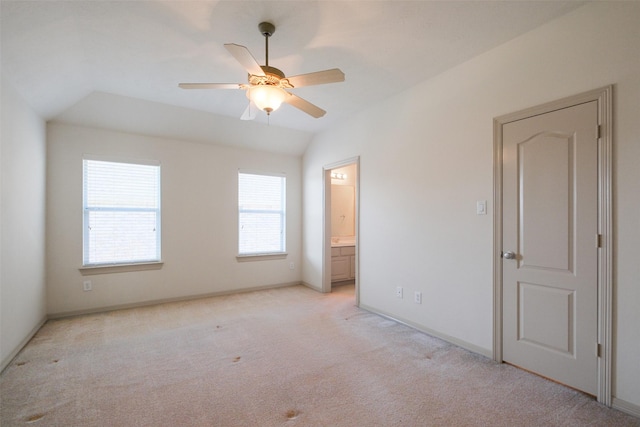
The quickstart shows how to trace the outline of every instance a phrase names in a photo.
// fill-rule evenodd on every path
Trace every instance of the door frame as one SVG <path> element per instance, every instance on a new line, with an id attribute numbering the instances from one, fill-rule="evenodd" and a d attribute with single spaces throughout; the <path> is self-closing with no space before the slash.
<path id="1" fill-rule="evenodd" d="M 323 252 L 322 275 L 322 292 L 326 293 L 331 291 L 331 239 L 332 235 L 331 228 L 331 170 L 355 164 L 356 168 L 355 187 L 355 232 L 356 236 L 355 255 L 355 298 L 356 306 L 359 306 L 360 297 L 359 292 L 359 266 L 360 236 L 359 222 L 360 212 L 360 156 L 355 156 L 344 160 L 328 164 L 323 166 Z"/>
<path id="2" fill-rule="evenodd" d="M 494 118 L 493 125 L 494 133 L 493 210 L 494 214 L 493 231 L 493 327 L 493 359 L 501 363 L 503 359 L 502 345 L 503 337 L 502 323 L 503 319 L 502 304 L 502 239 L 503 235 L 502 222 L 503 191 L 502 184 L 503 160 L 502 156 L 503 144 L 502 126 L 507 123 L 597 100 L 599 128 L 598 151 L 598 233 L 600 237 L 598 256 L 597 290 L 598 296 L 598 323 L 597 328 L 598 348 L 593 350 L 598 352 L 597 387 L 597 401 L 611 407 L 612 399 L 611 381 L 612 375 L 612 342 L 613 326 L 612 322 L 613 300 L 613 250 L 612 181 L 613 177 L 612 168 L 613 115 L 612 111 L 613 85 L 604 87 L 523 110 Z"/>

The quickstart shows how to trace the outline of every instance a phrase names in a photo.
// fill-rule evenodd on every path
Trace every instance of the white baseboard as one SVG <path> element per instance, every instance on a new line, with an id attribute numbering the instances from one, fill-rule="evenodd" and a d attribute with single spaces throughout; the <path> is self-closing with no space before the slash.
<path id="1" fill-rule="evenodd" d="M 53 313 L 48 314 L 48 319 L 56 319 L 83 315 L 100 313 L 118 310 L 149 306 L 173 302 L 185 301 L 211 297 L 236 294 L 264 290 L 285 287 L 300 285 L 304 283 L 298 282 L 292 282 L 268 285 L 248 288 L 228 290 L 202 294 L 154 300 L 135 303 L 115 305 L 96 308 L 72 311 Z"/>
<path id="2" fill-rule="evenodd" d="M 10 354 L 1 361 L 0 366 L 0 373 L 5 369 L 27 344 L 44 324 L 48 320 L 47 315 L 38 322 L 38 323 L 20 343 Z"/>
<path id="3" fill-rule="evenodd" d="M 629 402 L 624 401 L 624 400 L 613 397 L 612 402 L 612 408 L 616 409 L 634 416 L 640 418 L 640 406 Z"/>
<path id="4" fill-rule="evenodd" d="M 441 339 L 462 348 L 489 358 L 493 358 L 492 351 L 475 345 L 428 328 L 408 320 L 397 317 L 360 303 L 360 308 L 410 327 L 424 333 Z"/>
<path id="5" fill-rule="evenodd" d="M 313 290 L 318 292 L 322 292 L 322 289 L 312 285 L 306 282 L 302 281 L 300 284 L 309 288 Z"/>

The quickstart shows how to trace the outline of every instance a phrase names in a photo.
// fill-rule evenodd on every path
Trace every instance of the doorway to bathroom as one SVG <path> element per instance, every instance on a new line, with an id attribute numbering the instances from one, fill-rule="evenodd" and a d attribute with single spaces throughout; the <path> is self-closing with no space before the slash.
<path id="1" fill-rule="evenodd" d="M 324 166 L 324 241 L 323 292 L 347 292 L 349 288 L 354 289 L 355 303 L 359 304 L 359 215 L 359 158 L 355 157 Z"/>

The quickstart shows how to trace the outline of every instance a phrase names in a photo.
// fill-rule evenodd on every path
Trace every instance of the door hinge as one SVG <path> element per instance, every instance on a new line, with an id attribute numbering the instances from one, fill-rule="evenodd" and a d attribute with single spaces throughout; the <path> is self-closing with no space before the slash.
<path id="1" fill-rule="evenodd" d="M 602 236 L 601 234 L 597 234 L 596 237 L 596 247 L 598 248 L 602 248 Z"/>
<path id="2" fill-rule="evenodd" d="M 602 357 L 602 347 L 600 343 L 597 343 L 596 346 L 596 353 L 597 357 Z"/>
<path id="3" fill-rule="evenodd" d="M 602 128 L 601 125 L 598 125 L 597 128 L 597 137 L 599 140 L 602 136 L 602 133 L 601 132 Z"/>

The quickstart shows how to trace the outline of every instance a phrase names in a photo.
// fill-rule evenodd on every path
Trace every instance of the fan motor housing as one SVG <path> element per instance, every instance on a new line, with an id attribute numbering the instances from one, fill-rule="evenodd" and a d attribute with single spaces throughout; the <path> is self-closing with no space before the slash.
<path id="1" fill-rule="evenodd" d="M 262 69 L 268 77 L 269 76 L 271 75 L 276 76 L 280 79 L 281 79 L 285 78 L 285 74 L 280 70 L 274 67 L 268 66 L 261 66 Z"/>
<path id="2" fill-rule="evenodd" d="M 249 75 L 248 81 L 252 85 L 270 85 L 279 86 L 283 88 L 294 88 L 285 77 L 285 74 L 280 70 L 274 67 L 266 66 L 260 66 L 266 75 L 264 76 Z"/>

